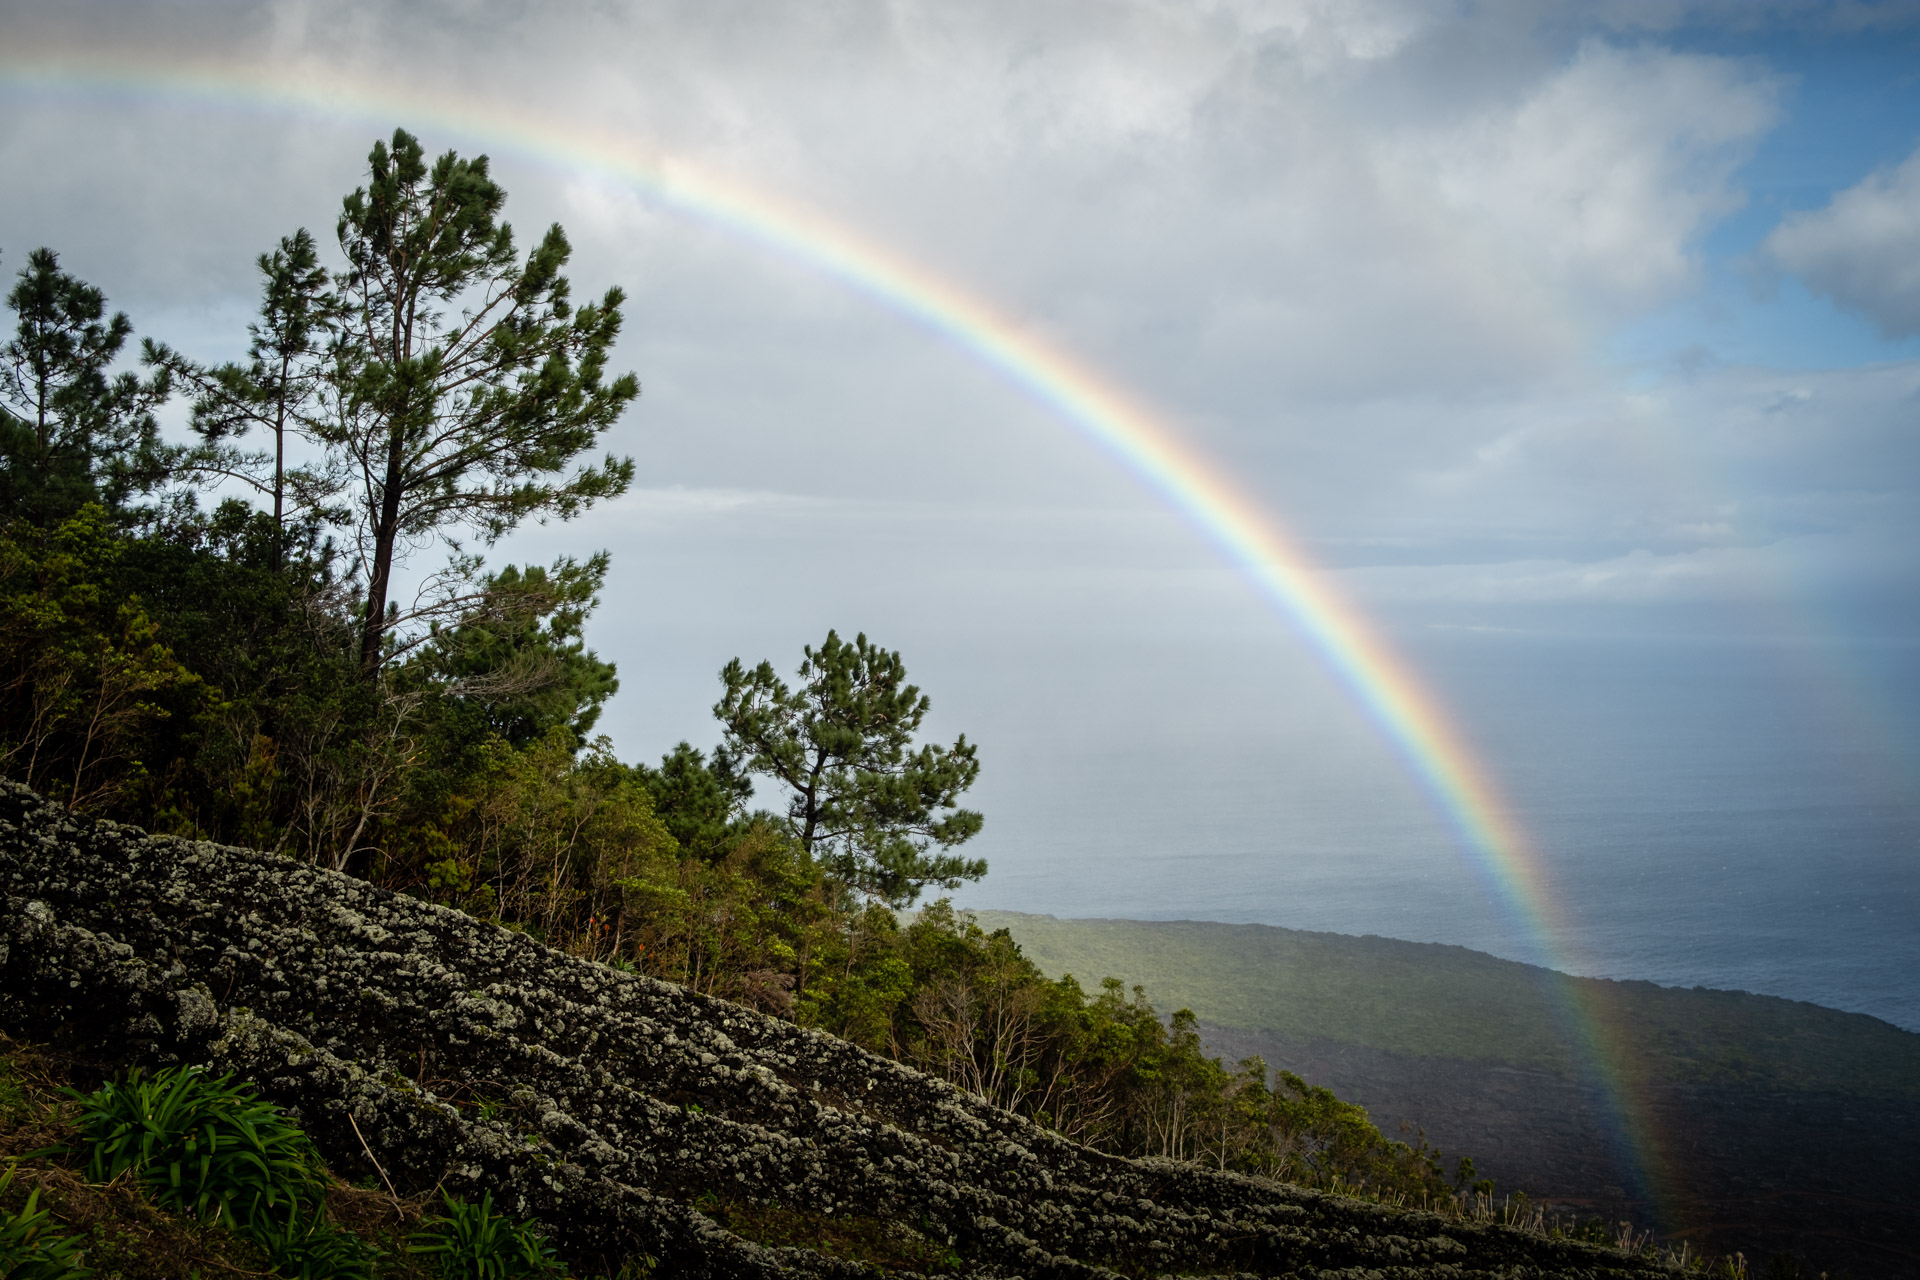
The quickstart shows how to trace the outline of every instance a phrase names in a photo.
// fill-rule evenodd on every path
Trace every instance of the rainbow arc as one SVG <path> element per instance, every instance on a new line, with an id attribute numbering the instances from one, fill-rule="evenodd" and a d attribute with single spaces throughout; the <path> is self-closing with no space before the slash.
<path id="1" fill-rule="evenodd" d="M 1110 380 L 997 313 L 991 306 L 936 273 L 795 204 L 624 140 L 532 118 L 495 103 L 419 95 L 334 74 L 259 66 L 161 65 L 105 55 L 15 48 L 0 55 L 0 91 L 12 95 L 115 95 L 259 113 L 362 119 L 382 131 L 399 121 L 417 132 L 423 124 L 596 178 L 792 261 L 804 263 L 943 337 L 1004 377 L 1125 468 L 1212 544 L 1303 636 L 1390 742 L 1446 818 L 1487 881 L 1551 968 L 1578 969 L 1560 941 L 1570 936 L 1544 877 L 1542 862 L 1488 775 L 1430 690 L 1304 552 L 1298 539 L 1170 426 Z M 1589 984 L 1561 983 L 1569 1034 L 1608 1101 L 1622 1149 L 1657 1206 L 1664 1201 L 1664 1163 L 1646 1109 L 1620 1068 L 1626 1053 Z"/>

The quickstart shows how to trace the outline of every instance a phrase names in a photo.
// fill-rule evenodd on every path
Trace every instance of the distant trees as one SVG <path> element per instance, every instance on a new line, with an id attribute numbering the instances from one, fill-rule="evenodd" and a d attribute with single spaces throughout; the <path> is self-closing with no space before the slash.
<path id="1" fill-rule="evenodd" d="M 329 272 L 312 235 L 300 229 L 258 259 L 262 296 L 244 360 L 209 366 L 149 340 L 142 373 L 120 371 L 133 325 L 46 249 L 34 250 L 6 299 L 18 325 L 0 353 L 0 597 L 13 607 L 0 666 L 0 761 L 38 786 L 139 822 L 296 850 L 323 864 L 367 866 L 386 852 L 394 821 L 420 820 L 463 795 L 462 779 L 489 762 L 489 745 L 577 753 L 618 679 L 580 637 L 608 567 L 605 555 L 487 572 L 462 540 L 492 541 L 529 517 L 569 516 L 629 483 L 630 461 L 577 462 L 638 393 L 633 376 L 609 377 L 605 364 L 620 325 L 620 290 L 576 308 L 563 270 L 571 250 L 557 225 L 519 257 L 486 158 L 428 157 L 410 133 L 373 146 L 366 182 L 344 198 L 338 229 L 343 267 Z M 410 551 L 434 542 L 454 553 L 407 610 L 393 604 L 394 572 Z M 192 395 L 193 447 L 163 445 L 154 413 L 177 387 Z M 266 510 L 230 497 L 202 512 L 195 493 L 244 487 Z M 147 493 L 165 495 L 160 507 L 134 506 Z M 327 534 L 348 533 L 347 554 Z"/>
<path id="2" fill-rule="evenodd" d="M 420 647 L 408 675 L 435 679 L 478 731 L 496 736 L 513 747 L 523 747 L 559 729 L 581 743 L 587 741 L 605 703 L 619 688 L 615 667 L 585 647 L 584 630 L 609 566 L 608 556 L 603 552 L 581 562 L 565 557 L 550 568 L 509 566 L 478 581 L 478 604 L 433 632 Z"/>
<path id="3" fill-rule="evenodd" d="M 20 519 L 0 537 L 0 770 L 69 805 L 111 809 L 140 788 L 168 722 L 189 717 L 205 708 L 205 683 L 164 643 L 161 626 L 136 595 L 121 588 L 130 548 L 101 505 L 90 504 L 46 531 Z M 49 487 L 28 490 L 37 499 L 70 498 L 71 492 Z M 62 477 L 79 484 L 84 475 Z"/>
<path id="4" fill-rule="evenodd" d="M 724 695 L 713 711 L 722 724 L 726 749 L 747 772 L 770 777 L 785 787 L 787 827 L 804 849 L 856 890 L 894 906 L 909 905 L 931 884 L 950 888 L 985 874 L 986 862 L 947 852 L 979 833 L 982 815 L 958 807 L 958 800 L 979 775 L 976 749 L 961 734 L 952 747 L 912 744 L 931 702 L 909 683 L 900 654 L 871 644 L 862 633 L 849 645 L 830 630 L 820 648 L 805 647 L 797 687 L 789 688 L 765 660 L 749 671 L 735 658 L 721 671 Z"/>
<path id="5" fill-rule="evenodd" d="M 837 975 L 800 1000 L 800 1015 L 830 1031 L 940 1076 L 988 1102 L 1018 1112 L 1075 1141 L 1113 1152 L 1192 1162 L 1314 1186 L 1431 1201 L 1448 1197 L 1438 1154 L 1417 1138 L 1412 1144 L 1387 1139 L 1360 1108 L 1287 1072 L 1273 1076 L 1258 1058 L 1230 1066 L 1204 1052 L 1194 1015 L 1185 1009 L 1163 1018 L 1137 986 L 1130 993 L 1111 977 L 1089 993 L 1070 975 L 1048 979 L 1004 930 L 988 933 L 940 900 L 903 926 L 872 908 L 822 967 Z"/>
<path id="6" fill-rule="evenodd" d="M 610 288 L 599 302 L 575 307 L 564 270 L 572 250 L 557 223 L 522 260 L 510 225 L 498 219 L 507 194 L 491 177 L 488 159 L 447 153 L 430 163 L 415 136 L 400 129 L 368 155 L 368 182 L 345 197 L 337 231 L 346 269 L 329 275 L 310 233 L 301 228 L 258 259 L 263 296 L 246 361 L 205 369 L 163 345 L 148 344 L 147 361 L 195 390 L 192 424 L 203 443 L 180 461 L 188 473 L 241 482 L 271 500 L 274 524 L 284 542 L 289 493 L 304 511 L 332 516 L 353 534 L 362 589 L 360 667 L 370 678 L 393 653 L 397 627 L 447 621 L 487 592 L 470 579 L 479 561 L 459 556 L 466 536 L 492 543 L 530 517 L 571 516 L 631 483 L 632 461 L 609 456 L 597 464 L 576 464 L 639 393 L 633 374 L 607 377 L 607 355 L 621 328 L 622 291 Z M 405 611 L 392 598 L 394 572 L 412 547 L 446 542 L 456 558 Z M 288 471 L 287 444 L 296 435 L 321 448 L 321 463 Z M 268 452 L 248 452 L 236 442 L 258 426 L 272 439 Z"/>

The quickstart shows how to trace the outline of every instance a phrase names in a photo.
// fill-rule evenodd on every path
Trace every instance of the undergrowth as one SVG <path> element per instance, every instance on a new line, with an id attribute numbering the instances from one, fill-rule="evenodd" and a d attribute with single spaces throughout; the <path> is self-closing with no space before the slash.
<path id="1" fill-rule="evenodd" d="M 82 1241 L 49 1228 L 50 1212 L 38 1207 L 38 1189 L 30 1192 L 22 1209 L 15 1213 L 0 1213 L 0 1274 L 11 1280 L 81 1280 L 92 1272 L 82 1264 Z M 10 1166 L 0 1178 L 0 1197 L 10 1188 L 16 1170 Z"/>
<path id="2" fill-rule="evenodd" d="M 548 1242 L 527 1222 L 517 1222 L 493 1210 L 489 1191 L 477 1205 L 449 1195 L 443 1197 L 443 1210 L 413 1235 L 408 1251 L 424 1257 L 437 1275 L 447 1280 L 529 1280 L 562 1275 L 565 1271 Z"/>
<path id="3" fill-rule="evenodd" d="M 307 1138 L 286 1116 L 235 1081 L 188 1068 L 102 1081 L 89 1065 L 0 1037 L 0 1277 L 13 1280 L 202 1280 L 238 1274 L 300 1280 L 538 1280 L 567 1274 L 534 1226 L 500 1216 L 485 1196 L 479 1205 L 442 1196 L 439 1212 L 429 1212 L 428 1199 L 353 1187 L 330 1174 Z"/>
<path id="4" fill-rule="evenodd" d="M 158 1207 L 227 1227 L 257 1247 L 274 1269 L 291 1280 L 372 1280 L 374 1252 L 356 1237 L 325 1219 L 325 1195 L 329 1180 L 309 1139 L 276 1108 L 224 1077 L 215 1080 L 197 1068 L 174 1068 L 147 1076 L 138 1071 L 87 1094 L 69 1087 L 65 1094 L 79 1106 L 69 1151 L 85 1160 L 84 1177 L 93 1184 L 111 1184 L 124 1178 L 136 1180 Z"/>

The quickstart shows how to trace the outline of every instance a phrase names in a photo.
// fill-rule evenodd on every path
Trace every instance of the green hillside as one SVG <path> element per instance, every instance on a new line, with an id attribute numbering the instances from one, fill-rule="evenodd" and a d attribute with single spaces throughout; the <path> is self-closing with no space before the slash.
<path id="1" fill-rule="evenodd" d="M 1624 1069 L 1651 1081 L 1854 1094 L 1880 1098 L 1920 1099 L 1920 1036 L 1867 1016 L 1748 993 L 1576 978 L 1455 946 L 1293 930 L 1263 925 L 1078 919 L 995 911 L 974 912 L 986 929 L 1005 928 L 1050 976 L 1070 972 L 1090 984 L 1109 974 L 1144 986 L 1160 1009 L 1192 1008 L 1203 1022 L 1295 1039 L 1329 1040 L 1397 1053 L 1500 1063 L 1565 1074 L 1579 1058 L 1572 1007 L 1613 1046 Z"/>

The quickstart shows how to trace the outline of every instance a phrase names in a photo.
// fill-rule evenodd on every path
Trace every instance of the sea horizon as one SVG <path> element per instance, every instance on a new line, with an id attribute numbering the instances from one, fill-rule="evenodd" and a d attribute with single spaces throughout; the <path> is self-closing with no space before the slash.
<path id="1" fill-rule="evenodd" d="M 1920 809 L 1906 758 L 1871 726 L 1845 723 L 1822 674 L 1806 672 L 1806 655 L 1769 646 L 1538 640 L 1526 643 L 1430 642 L 1414 654 L 1477 743 L 1538 850 L 1543 890 L 1558 923 L 1530 921 L 1414 787 L 1391 788 L 1333 744 L 1320 762 L 1246 728 L 1202 754 L 1176 736 L 1009 763 L 986 784 L 988 877 L 951 895 L 957 906 L 1086 919 L 1197 920 L 1446 943 L 1585 976 L 1757 992 L 1869 1015 L 1920 1032 Z M 1913 722 L 1920 690 L 1896 652 L 1864 680 L 1885 699 L 1888 723 Z"/>

